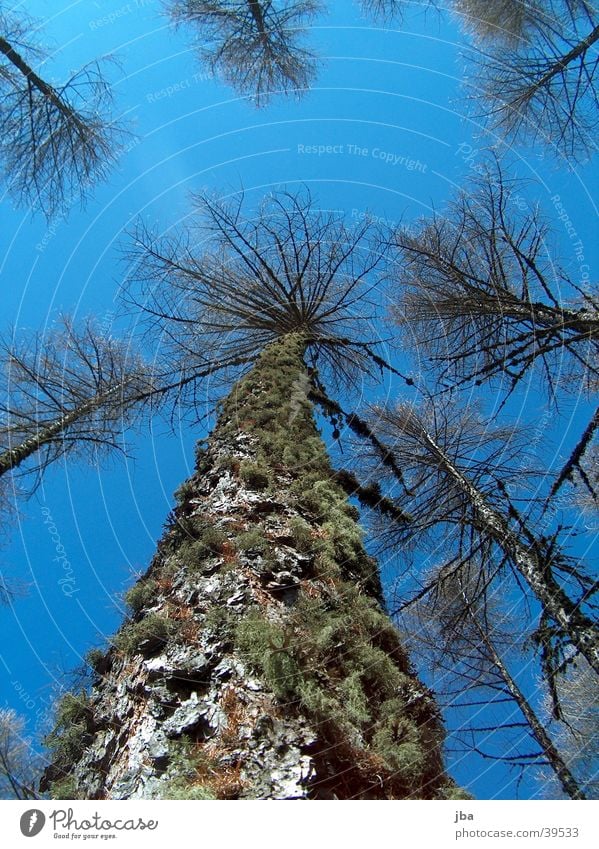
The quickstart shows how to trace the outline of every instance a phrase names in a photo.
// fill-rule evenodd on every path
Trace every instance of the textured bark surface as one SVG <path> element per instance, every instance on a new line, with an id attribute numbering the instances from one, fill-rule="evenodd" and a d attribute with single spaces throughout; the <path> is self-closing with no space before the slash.
<path id="1" fill-rule="evenodd" d="M 205 450 L 198 450 L 197 472 L 177 492 L 178 504 L 148 572 L 127 596 L 134 613 L 116 636 L 109 653 L 93 658 L 98 677 L 90 695 L 68 695 L 59 706 L 56 729 L 48 741 L 55 757 L 43 780 L 55 798 L 127 799 L 132 798 L 459 798 L 461 791 L 445 776 L 441 753 L 443 730 L 432 696 L 414 674 L 396 632 L 381 607 L 376 564 L 364 551 L 354 509 L 335 480 L 312 414 L 301 337 L 294 335 L 268 347 L 252 371 L 236 385 L 220 412 L 219 421 Z"/>

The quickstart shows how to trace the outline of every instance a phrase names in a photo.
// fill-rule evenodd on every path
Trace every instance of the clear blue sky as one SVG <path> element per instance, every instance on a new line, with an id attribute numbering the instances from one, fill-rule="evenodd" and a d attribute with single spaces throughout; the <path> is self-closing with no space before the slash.
<path id="1" fill-rule="evenodd" d="M 47 19 L 43 40 L 56 48 L 45 73 L 58 81 L 83 63 L 110 52 L 120 64 L 112 70 L 116 110 L 126 116 L 139 140 L 121 159 L 107 182 L 97 187 L 84 211 L 76 209 L 49 229 L 42 216 L 15 209 L 9 197 L 0 201 L 0 268 L 4 297 L 3 323 L 25 328 L 44 328 L 63 310 L 82 317 L 92 313 L 109 323 L 116 309 L 114 299 L 124 271 L 117 251 L 124 230 L 139 216 L 166 228 L 184 221 L 188 211 L 187 192 L 207 188 L 224 193 L 244 187 L 250 204 L 280 185 L 308 184 L 323 207 L 344 210 L 350 218 L 368 210 L 391 221 L 410 220 L 442 205 L 479 159 L 485 140 L 475 138 L 479 126 L 466 116 L 458 29 L 446 19 L 409 15 L 400 31 L 377 29 L 362 18 L 349 0 L 331 2 L 329 15 L 317 21 L 312 36 L 324 60 L 313 89 L 301 101 L 277 98 L 263 111 L 207 75 L 189 48 L 189 32 L 174 33 L 161 13 L 159 0 L 28 0 L 22 5 L 31 15 Z M 2 632 L 0 701 L 27 716 L 31 734 L 41 729 L 55 690 L 66 672 L 79 665 L 85 652 L 115 630 L 125 614 L 120 595 L 148 563 L 172 502 L 172 492 L 191 470 L 195 433 L 185 424 L 173 434 L 158 422 L 152 434 L 136 441 L 130 458 L 112 461 L 100 470 L 76 464 L 53 466 L 36 496 L 22 506 L 22 517 L 0 554 L 3 567 L 30 585 L 27 597 L 0 611 Z M 597 171 L 589 166 L 569 171 L 565 164 L 547 161 L 539 150 L 519 148 L 509 155 L 519 174 L 536 180 L 529 197 L 554 214 L 551 197 L 559 193 L 591 262 L 596 228 Z M 472 760 L 455 773 L 479 798 L 514 798 L 514 776 L 501 767 Z M 67 597 L 58 583 L 63 574 L 47 524 L 50 515 L 73 570 L 75 593 Z M 557 220 L 557 250 L 576 275 L 578 267 L 571 238 Z M 330 148 L 321 154 L 305 152 L 308 146 Z"/>

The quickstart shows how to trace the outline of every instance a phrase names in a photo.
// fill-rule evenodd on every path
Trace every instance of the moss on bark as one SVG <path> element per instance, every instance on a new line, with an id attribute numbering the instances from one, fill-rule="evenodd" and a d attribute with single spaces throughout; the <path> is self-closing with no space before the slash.
<path id="1" fill-rule="evenodd" d="M 85 767 L 89 774 L 98 769 L 120 799 L 143 786 L 141 773 L 125 779 L 111 772 L 120 756 L 120 772 L 129 776 L 125 751 L 148 702 L 157 741 L 168 735 L 177 737 L 166 754 L 146 749 L 146 730 L 134 744 L 147 754 L 139 762 L 157 761 L 150 771 L 164 798 L 289 798 L 366 798 L 446 798 L 454 786 L 444 775 L 441 755 L 443 731 L 433 698 L 413 673 L 397 632 L 384 611 L 376 563 L 366 552 L 356 513 L 337 479 L 314 420 L 304 359 L 305 341 L 301 334 L 292 334 L 270 345 L 221 405 L 219 420 L 206 446 L 199 447 L 196 473 L 177 492 L 178 503 L 147 575 L 126 595 L 135 615 L 117 634 L 110 653 L 112 684 L 97 681 L 91 700 L 103 716 L 114 714 L 114 691 L 125 693 L 117 712 L 131 718 L 122 734 L 117 718 L 111 722 L 121 735 L 109 757 L 100 754 Z M 74 759 L 62 758 L 60 780 L 83 772 Z M 162 682 L 153 696 L 156 676 Z M 102 798 L 96 783 L 93 798 Z M 275 782 L 271 773 L 284 775 Z"/>

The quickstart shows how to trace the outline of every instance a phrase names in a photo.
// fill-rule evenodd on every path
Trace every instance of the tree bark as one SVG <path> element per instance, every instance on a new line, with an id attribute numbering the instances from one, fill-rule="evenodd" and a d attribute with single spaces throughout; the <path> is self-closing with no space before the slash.
<path id="1" fill-rule="evenodd" d="M 42 784 L 57 798 L 125 799 L 132 798 L 252 798 L 275 799 L 408 798 L 468 798 L 445 774 L 442 759 L 443 729 L 433 696 L 414 674 L 397 632 L 382 608 L 378 569 L 363 547 L 355 512 L 336 479 L 313 418 L 303 358 L 305 339 L 292 333 L 265 349 L 250 373 L 236 384 L 223 406 L 206 450 L 199 451 L 197 471 L 177 492 L 178 505 L 146 575 L 127 597 L 135 613 L 115 637 L 108 653 L 94 661 L 99 674 L 79 718 L 80 737 L 63 746 L 66 730 L 60 719 L 51 744 L 55 755 Z"/>

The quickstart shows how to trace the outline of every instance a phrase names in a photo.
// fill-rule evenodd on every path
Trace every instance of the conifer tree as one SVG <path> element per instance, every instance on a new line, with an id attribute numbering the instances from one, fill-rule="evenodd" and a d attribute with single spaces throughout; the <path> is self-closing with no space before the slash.
<path id="1" fill-rule="evenodd" d="M 503 376 L 510 391 L 535 368 L 553 397 L 556 392 L 595 388 L 598 376 L 599 313 L 596 283 L 587 279 L 579 284 L 568 270 L 553 259 L 548 247 L 555 239 L 550 226 L 537 207 L 526 205 L 523 185 L 505 174 L 498 160 L 491 158 L 465 188 L 456 193 L 443 211 L 418 221 L 410 231 L 400 229 L 393 238 L 398 251 L 395 318 L 398 324 L 415 334 L 430 358 L 429 362 L 442 380 L 452 384 L 479 384 Z"/>
<path id="2" fill-rule="evenodd" d="M 356 366 L 368 370 L 372 351 L 364 331 L 368 298 L 381 258 L 367 246 L 370 225 L 349 230 L 338 217 L 314 211 L 309 197 L 282 195 L 269 199 L 257 219 L 243 220 L 241 209 L 204 198 L 199 202 L 210 239 L 203 255 L 179 238 L 167 242 L 138 233 L 136 277 L 149 284 L 141 298 L 155 327 L 168 328 L 174 356 L 212 352 L 215 371 L 245 358 L 251 360 L 220 403 L 217 423 L 208 440 L 198 447 L 196 471 L 177 492 L 177 503 L 147 573 L 126 596 L 132 615 L 115 636 L 107 653 L 95 653 L 92 661 L 98 675 L 90 694 L 68 694 L 59 705 L 56 728 L 47 741 L 54 755 L 43 784 L 58 798 L 289 798 L 464 798 L 443 770 L 443 727 L 432 695 L 413 672 L 399 635 L 385 612 L 376 563 L 365 550 L 356 512 L 337 480 L 315 421 L 308 394 L 315 369 L 323 379 L 352 381 Z"/>

